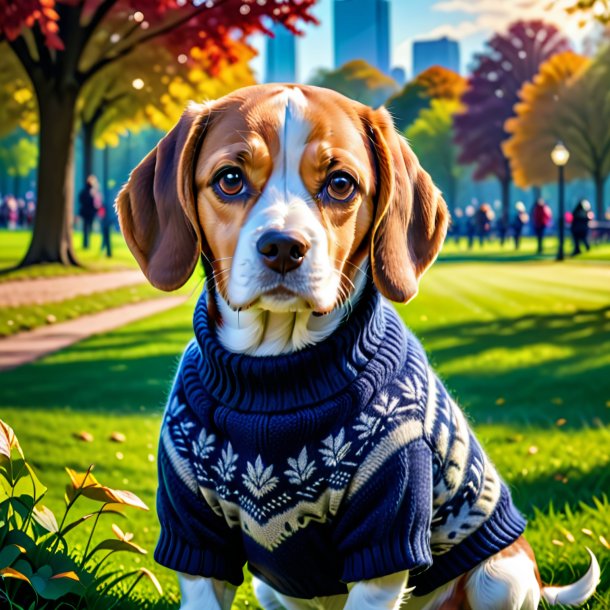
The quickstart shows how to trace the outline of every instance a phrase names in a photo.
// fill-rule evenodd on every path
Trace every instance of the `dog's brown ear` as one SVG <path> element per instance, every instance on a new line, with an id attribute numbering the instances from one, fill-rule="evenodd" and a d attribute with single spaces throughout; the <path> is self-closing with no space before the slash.
<path id="1" fill-rule="evenodd" d="M 132 172 L 128 181 L 119 194 L 116 201 L 118 219 L 127 244 L 151 284 L 160 289 L 170 291 L 180 287 L 188 280 L 196 265 L 202 245 L 203 235 L 198 221 L 193 172 L 210 116 L 210 107 L 193 105 L 185 111 L 177 124 L 144 159 Z"/>
<path id="2" fill-rule="evenodd" d="M 377 177 L 375 201 L 376 205 L 374 222 L 371 237 L 370 258 L 374 282 L 382 294 L 392 301 L 405 303 L 417 294 L 419 278 L 435 259 L 445 238 L 449 217 L 447 207 L 439 191 L 426 171 L 421 168 L 418 160 L 403 137 L 396 133 L 391 117 L 384 107 L 375 111 L 368 111 L 363 119 L 371 142 L 376 161 Z"/>

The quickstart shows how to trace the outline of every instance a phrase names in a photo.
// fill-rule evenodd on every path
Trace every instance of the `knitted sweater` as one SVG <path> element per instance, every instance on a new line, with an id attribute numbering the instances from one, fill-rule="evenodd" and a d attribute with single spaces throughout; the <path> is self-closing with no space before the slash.
<path id="1" fill-rule="evenodd" d="M 420 596 L 443 584 L 512 543 L 524 531 L 525 521 L 512 504 L 508 491 L 469 428 L 464 417 L 430 367 L 419 343 L 403 324 L 392 307 L 370 286 L 347 321 L 324 342 L 291 354 L 271 357 L 253 357 L 228 352 L 220 345 L 207 317 L 204 293 L 194 315 L 195 340 L 186 348 L 170 395 L 163 422 L 159 452 L 159 485 L 157 507 L 162 532 L 154 555 L 158 562 L 177 571 L 240 583 L 246 560 L 252 573 L 283 594 L 303 598 L 346 593 L 346 584 L 409 569 L 409 583 Z"/>

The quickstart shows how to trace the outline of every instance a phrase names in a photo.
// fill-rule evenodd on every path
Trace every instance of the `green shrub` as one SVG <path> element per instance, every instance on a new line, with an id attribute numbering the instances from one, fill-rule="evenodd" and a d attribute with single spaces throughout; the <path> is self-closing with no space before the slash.
<path id="1" fill-rule="evenodd" d="M 147 552 L 132 541 L 133 534 L 125 533 L 114 523 L 112 529 L 116 537 L 93 543 L 93 536 L 101 517 L 122 515 L 121 510 L 126 507 L 148 510 L 147 506 L 135 495 L 128 491 L 112 489 L 102 485 L 93 476 L 91 466 L 84 474 L 66 468 L 70 480 L 65 493 L 66 508 L 59 524 L 52 511 L 40 503 L 47 490 L 28 463 L 13 430 L 0 419 L 0 606 L 18 610 L 87 610 L 108 610 L 119 607 L 129 596 L 142 578 L 149 579 L 161 595 L 161 588 L 155 576 L 144 567 L 130 571 L 104 569 L 105 562 L 113 553 L 126 552 L 143 554 Z M 86 546 L 82 552 L 71 549 L 66 534 L 88 522 L 92 523 Z M 74 517 L 73 508 L 80 498 L 87 498 L 102 505 L 98 510 Z"/>

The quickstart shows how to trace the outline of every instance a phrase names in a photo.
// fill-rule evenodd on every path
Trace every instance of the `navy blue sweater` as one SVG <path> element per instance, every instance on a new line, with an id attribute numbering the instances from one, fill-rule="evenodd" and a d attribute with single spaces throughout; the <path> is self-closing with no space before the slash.
<path id="1" fill-rule="evenodd" d="M 346 322 L 326 341 L 293 354 L 271 357 L 252 357 L 230 353 L 220 345 L 207 317 L 204 293 L 194 315 L 195 340 L 185 349 L 164 417 L 159 452 L 158 513 L 162 532 L 154 555 L 158 562 L 175 570 L 241 584 L 245 561 L 253 573 L 283 594 L 304 598 L 345 593 L 347 583 L 410 569 L 409 584 L 417 595 L 425 594 L 509 545 L 522 533 L 526 522 L 513 506 L 508 491 L 468 427 L 464 417 L 429 366 L 421 346 L 388 303 L 371 286 Z"/>

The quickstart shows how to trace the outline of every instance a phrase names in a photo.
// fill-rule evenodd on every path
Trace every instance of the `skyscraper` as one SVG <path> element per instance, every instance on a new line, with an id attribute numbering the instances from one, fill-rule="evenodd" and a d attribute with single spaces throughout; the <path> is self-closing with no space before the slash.
<path id="1" fill-rule="evenodd" d="M 334 56 L 336 68 L 354 59 L 362 59 L 389 75 L 390 71 L 390 41 L 389 18 L 390 7 L 389 0 L 334 0 Z"/>
<path id="2" fill-rule="evenodd" d="M 265 82 L 296 82 L 296 43 L 295 36 L 281 24 L 274 23 L 271 28 L 274 34 L 275 38 L 266 37 L 266 49 Z"/>
<path id="3" fill-rule="evenodd" d="M 446 37 L 434 40 L 419 41 L 413 42 L 413 78 L 431 66 L 438 65 L 452 70 L 459 73 L 460 69 L 460 54 L 458 42 Z"/>

